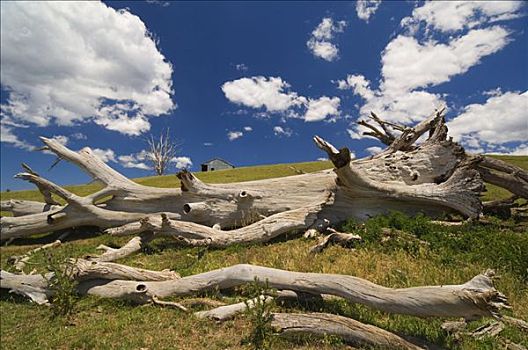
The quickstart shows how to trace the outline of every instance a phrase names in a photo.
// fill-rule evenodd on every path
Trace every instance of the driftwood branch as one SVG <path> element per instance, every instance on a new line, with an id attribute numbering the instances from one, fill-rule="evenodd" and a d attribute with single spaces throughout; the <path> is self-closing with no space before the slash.
<path id="1" fill-rule="evenodd" d="M 62 243 L 62 239 L 60 237 L 59 239 L 31 250 L 28 252 L 20 256 L 12 256 L 8 259 L 8 263 L 12 264 L 16 270 L 22 272 L 26 265 L 29 261 L 32 255 L 41 251 L 53 248 L 59 247 Z"/>
<path id="2" fill-rule="evenodd" d="M 119 280 L 154 281 L 160 281 L 173 280 L 181 278 L 179 274 L 171 270 L 155 271 L 132 267 L 124 265 L 107 262 L 82 259 L 78 259 L 70 263 L 75 267 L 73 268 L 75 279 L 80 280 L 100 279 L 107 280 Z"/>
<path id="3" fill-rule="evenodd" d="M 314 254 L 322 252 L 328 245 L 333 244 L 338 244 L 344 247 L 347 247 L 352 245 L 363 240 L 360 235 L 355 234 L 339 232 L 333 229 L 329 228 L 327 230 L 329 234 L 320 239 L 319 243 L 310 249 L 310 253 Z"/>
<path id="4" fill-rule="evenodd" d="M 306 207 L 288 211 L 273 215 L 252 224 L 235 230 L 225 231 L 189 222 L 168 219 L 164 214 L 158 218 L 144 218 L 142 222 L 128 224 L 120 227 L 109 229 L 106 232 L 112 235 L 121 235 L 134 234 L 144 231 L 154 232 L 159 236 L 166 236 L 178 239 L 183 244 L 193 246 L 205 246 L 219 248 L 235 244 L 264 243 L 285 233 L 308 228 L 315 222 L 322 205 L 327 202 L 327 198 Z M 141 248 L 143 239 L 136 237 L 126 244 L 133 249 L 127 249 L 127 255 Z M 116 254 L 115 249 L 106 255 Z M 148 226 L 144 226 L 147 221 Z"/>
<path id="5" fill-rule="evenodd" d="M 231 319 L 237 315 L 255 307 L 259 303 L 270 303 L 274 300 L 278 302 L 285 302 L 294 300 L 299 301 L 304 301 L 311 299 L 324 300 L 320 295 L 310 295 L 303 293 L 297 293 L 293 291 L 285 290 L 280 290 L 271 294 L 274 295 L 261 295 L 255 298 L 229 305 L 223 305 L 209 310 L 196 312 L 195 315 L 199 318 L 208 318 L 220 322 Z"/>
<path id="6" fill-rule="evenodd" d="M 410 342 L 395 334 L 372 325 L 368 325 L 352 319 L 336 315 L 324 313 L 313 313 L 309 314 L 291 313 L 273 313 L 272 326 L 284 336 L 313 335 L 318 336 L 333 335 L 343 339 L 348 344 L 355 346 L 365 346 L 392 349 L 410 349 L 415 350 L 423 348 Z"/>
<path id="7" fill-rule="evenodd" d="M 520 197 L 528 199 L 528 182 L 516 173 L 502 172 L 490 170 L 489 168 L 482 166 L 478 166 L 477 169 L 482 177 L 484 181 L 498 186 L 506 189 L 511 192 L 511 193 Z"/>
<path id="8" fill-rule="evenodd" d="M 258 281 L 266 281 L 273 288 L 316 294 L 325 294 L 339 296 L 352 302 L 366 305 L 385 312 L 411 315 L 422 317 L 462 317 L 469 319 L 497 315 L 502 308 L 508 307 L 506 297 L 493 287 L 491 271 L 477 276 L 462 285 L 429 286 L 397 289 L 383 287 L 357 277 L 342 275 L 294 272 L 258 266 L 241 264 L 196 275 L 164 281 L 138 281 L 90 279 L 80 283 L 77 290 L 82 294 L 90 294 L 108 298 L 120 298 L 140 303 L 151 302 L 153 297 L 161 299 L 171 296 L 187 296 L 215 288 L 224 289 Z M 49 294 L 47 287 L 47 281 L 43 276 L 31 275 L 14 275 L 2 270 L 1 281 L 1 288 L 6 288 L 33 298 L 31 293 L 37 289 L 40 299 Z"/>
<path id="9" fill-rule="evenodd" d="M 10 212 L 15 216 L 21 216 L 35 214 L 44 212 L 49 211 L 56 211 L 63 207 L 60 205 L 53 205 L 41 202 L 15 199 L 10 200 L 2 201 L 0 203 L 0 210 Z"/>
<path id="10" fill-rule="evenodd" d="M 439 121 L 443 119 L 443 114 L 445 110 L 445 106 L 433 112 L 433 114 L 418 124 L 414 127 L 408 127 L 385 121 L 380 118 L 373 112 L 368 116 L 383 129 L 383 132 L 365 120 L 358 121 L 358 124 L 368 128 L 372 131 L 364 132 L 365 135 L 375 137 L 388 147 L 385 152 L 382 152 L 382 155 L 399 151 L 411 151 L 416 149 L 418 147 L 414 143 L 425 133 L 435 128 Z M 396 137 L 391 131 L 391 128 L 401 133 Z"/>
<path id="11" fill-rule="evenodd" d="M 103 254 L 98 256 L 88 258 L 92 261 L 109 262 L 121 259 L 141 250 L 149 242 L 156 236 L 153 232 L 145 232 L 140 235 L 135 237 L 134 237 L 128 242 L 120 248 L 112 248 L 104 245 L 100 245 L 96 248 L 99 250 L 104 250 Z"/>
<path id="12" fill-rule="evenodd" d="M 253 308 L 255 304 L 259 302 L 264 303 L 270 303 L 274 299 L 272 296 L 262 295 L 255 298 L 242 302 L 229 305 L 222 306 L 209 310 L 196 312 L 195 315 L 199 318 L 206 318 L 221 322 L 228 320 L 234 317 L 238 314 L 245 312 L 249 308 Z"/>
<path id="13" fill-rule="evenodd" d="M 40 193 L 42 194 L 46 204 L 51 205 L 60 205 L 60 203 L 59 203 L 52 198 L 52 192 L 47 187 L 42 185 L 38 183 L 35 183 Z M 28 173 L 33 175 L 37 177 L 39 177 L 38 173 L 37 173 L 26 164 L 22 163 L 21 165 L 24 170 Z"/>

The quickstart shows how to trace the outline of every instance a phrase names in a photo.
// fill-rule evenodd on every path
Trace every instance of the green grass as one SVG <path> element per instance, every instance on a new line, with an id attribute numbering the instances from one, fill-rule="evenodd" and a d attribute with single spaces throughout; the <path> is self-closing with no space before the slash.
<path id="1" fill-rule="evenodd" d="M 344 229 L 361 234 L 365 241 L 354 250 L 333 246 L 314 256 L 307 253 L 314 242 L 295 235 L 265 245 L 233 246 L 223 250 L 196 248 L 177 248 L 171 241 L 162 239 L 153 241 L 145 252 L 123 259 L 121 263 L 156 270 L 168 268 L 176 270 L 184 276 L 241 263 L 248 263 L 299 271 L 350 274 L 390 287 L 406 287 L 430 284 L 445 284 L 462 283 L 489 268 L 495 269 L 500 277 L 496 282 L 497 289 L 507 295 L 513 308 L 513 316 L 528 320 L 528 232 L 520 232 L 515 223 L 495 220 L 490 224 L 468 224 L 461 227 L 444 227 L 433 224 L 423 217 L 409 218 L 397 213 L 387 216 L 374 218 L 362 224 L 351 221 L 344 224 Z M 2 291 L 0 302 L 0 332 L 2 349 L 121 349 L 138 348 L 159 349 L 167 348 L 188 349 L 250 349 L 242 343 L 251 333 L 251 322 L 243 315 L 222 324 L 197 319 L 178 310 L 151 306 L 134 306 L 121 301 L 105 300 L 94 297 L 83 297 L 76 305 L 75 312 L 69 320 L 50 318 L 51 311 L 48 307 L 38 306 Z M 499 344 L 493 339 L 476 340 L 463 337 L 459 343 L 440 329 L 441 320 L 387 314 L 343 301 L 333 301 L 320 305 L 313 305 L 310 310 L 336 313 L 406 335 L 417 336 L 447 348 L 474 349 L 499 349 Z M 307 172 L 331 167 L 327 162 L 245 168 L 207 173 L 198 173 L 198 177 L 207 182 L 229 182 L 292 175 L 296 172 L 288 166 Z M 96 253 L 95 247 L 100 244 L 122 245 L 128 239 L 94 235 L 88 232 L 79 232 L 55 251 L 58 257 L 78 257 Z M 320 340 L 303 338 L 293 341 L 282 340 L 272 337 L 272 348 L 323 349 L 347 348 L 338 341 L 328 337 Z M 22 254 L 46 241 L 56 238 L 55 234 L 50 237 L 20 240 L 17 244 L 0 248 L 2 269 L 10 269 L 7 260 L 11 255 Z M 134 180 L 147 185 L 165 187 L 180 186 L 174 175 L 139 179 Z M 393 240 L 381 243 L 382 227 L 389 227 L 407 232 L 418 239 Z M 528 335 L 507 326 L 502 335 L 517 343 L 528 346 Z M 2 193 L 2 199 L 13 198 L 40 199 L 36 191 Z M 27 268 L 27 272 L 34 268 L 42 272 L 46 261 L 45 254 L 35 254 Z M 83 185 L 70 188 L 76 193 L 84 194 L 95 191 L 96 185 Z M 245 291 L 242 287 L 238 292 L 224 296 L 223 301 L 232 302 L 243 300 L 239 293 Z M 299 306 L 275 306 L 276 310 L 299 312 L 307 310 Z M 511 159 L 526 168 L 528 157 Z M 219 294 L 211 292 L 209 297 L 218 298 Z"/>
<path id="2" fill-rule="evenodd" d="M 508 191 L 504 189 L 490 184 L 486 184 L 487 191 L 482 198 L 487 201 L 487 200 L 491 200 L 505 198 L 512 195 Z M 528 156 L 502 156 L 494 155 L 490 157 L 499 159 L 507 162 L 522 168 L 528 170 Z"/>

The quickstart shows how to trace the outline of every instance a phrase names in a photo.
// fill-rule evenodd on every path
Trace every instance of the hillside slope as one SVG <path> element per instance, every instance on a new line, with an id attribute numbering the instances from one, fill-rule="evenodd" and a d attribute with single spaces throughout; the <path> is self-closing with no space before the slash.
<path id="1" fill-rule="evenodd" d="M 224 183 L 248 181 L 279 177 L 291 176 L 300 173 L 307 173 L 332 168 L 333 166 L 330 161 L 317 161 L 311 162 L 281 164 L 254 166 L 208 172 L 198 172 L 194 173 L 199 179 L 207 183 Z M 133 179 L 137 183 L 148 186 L 161 187 L 180 187 L 180 180 L 172 174 L 163 176 L 152 176 Z M 22 191 L 0 192 L 1 200 L 15 199 L 19 199 L 41 201 L 41 194 L 36 190 L 26 190 Z M 98 184 L 87 184 L 83 185 L 73 185 L 64 187 L 76 194 L 83 196 L 92 193 L 101 188 Z M 492 156 L 523 168 L 528 170 L 528 156 Z M 490 200 L 505 197 L 509 192 L 495 186 L 488 185 L 488 191 L 490 192 L 485 195 L 484 200 Z"/>

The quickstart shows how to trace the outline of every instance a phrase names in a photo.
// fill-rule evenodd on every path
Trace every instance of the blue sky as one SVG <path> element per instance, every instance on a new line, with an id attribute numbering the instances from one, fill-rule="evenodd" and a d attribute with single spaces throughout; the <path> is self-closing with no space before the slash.
<path id="1" fill-rule="evenodd" d="M 447 106 L 451 134 L 471 152 L 528 154 L 528 69 L 527 6 L 521 2 L 451 2 L 437 3 L 384 1 L 340 2 L 209 2 L 122 1 L 98 3 L 25 3 L 1 2 L 1 77 L 2 97 L 1 189 L 24 189 L 32 186 L 13 178 L 23 160 L 48 179 L 63 184 L 84 183 L 90 179 L 65 161 L 48 171 L 55 157 L 32 149 L 40 144 L 37 136 L 54 137 L 76 150 L 89 145 L 113 167 L 131 177 L 152 175 L 145 160 L 145 136 L 158 134 L 168 126 L 173 136 L 183 143 L 173 165 L 198 170 L 201 162 L 214 157 L 223 158 L 238 166 L 315 160 L 323 156 L 310 139 L 319 134 L 337 146 L 348 146 L 358 158 L 373 154 L 381 145 L 375 140 L 363 137 L 355 122 L 372 111 L 389 120 L 404 124 L 418 122 L 442 104 Z"/>

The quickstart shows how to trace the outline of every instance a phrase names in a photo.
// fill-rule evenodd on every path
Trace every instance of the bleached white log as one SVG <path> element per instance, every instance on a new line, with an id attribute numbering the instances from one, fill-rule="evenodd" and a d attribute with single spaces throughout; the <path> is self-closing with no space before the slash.
<path id="1" fill-rule="evenodd" d="M 47 304 L 49 303 L 49 298 L 54 294 L 49 287 L 48 289 L 48 281 L 52 276 L 51 272 L 44 276 L 35 274 L 31 275 L 20 275 L 11 273 L 1 269 L 0 274 L 0 288 L 8 289 L 10 293 L 14 293 L 28 298 L 32 301 L 40 305 Z"/>
<path id="2" fill-rule="evenodd" d="M 173 271 L 169 270 L 156 271 L 132 267 L 120 264 L 102 261 L 98 261 L 83 259 L 78 259 L 70 261 L 74 267 L 75 279 L 80 280 L 100 279 L 109 280 L 131 280 L 154 281 L 159 281 L 172 280 L 182 278 L 179 274 Z"/>
<path id="3" fill-rule="evenodd" d="M 311 335 L 320 336 L 333 335 L 342 339 L 348 344 L 356 346 L 365 346 L 390 349 L 408 349 L 412 350 L 425 349 L 408 341 L 397 335 L 375 326 L 362 323 L 353 319 L 331 314 L 323 313 L 312 313 L 308 314 L 294 313 L 273 313 L 271 325 L 278 332 L 285 336 Z"/>
<path id="4" fill-rule="evenodd" d="M 520 175 L 527 172 L 521 169 L 521 172 L 516 172 L 510 173 L 493 171 L 483 166 L 478 166 L 477 169 L 481 175 L 484 181 L 498 186 L 506 189 L 515 195 L 523 198 L 528 199 L 528 181 L 523 179 Z M 482 162 L 485 164 L 488 162 Z"/>
<path id="5" fill-rule="evenodd" d="M 261 295 L 255 298 L 229 305 L 221 305 L 209 310 L 195 312 L 195 316 L 199 318 L 208 318 L 217 321 L 223 321 L 228 320 L 256 306 L 258 302 L 265 303 L 271 303 L 272 301 L 283 302 L 295 300 L 299 301 L 316 300 L 321 301 L 325 299 L 331 299 L 333 296 L 325 296 L 326 298 L 320 295 L 315 295 L 303 293 L 298 293 L 288 290 L 281 290 L 271 293 L 274 295 Z"/>
<path id="6" fill-rule="evenodd" d="M 311 226 L 317 218 L 317 214 L 321 209 L 322 205 L 326 203 L 328 194 L 320 198 L 318 202 L 313 203 L 305 207 L 276 214 L 244 227 L 235 230 L 225 231 L 189 222 L 171 220 L 162 214 L 160 219 L 154 217 L 142 220 L 150 223 L 148 230 L 153 231 L 158 236 L 167 236 L 179 239 L 184 244 L 194 246 L 224 247 L 235 244 L 262 243 L 289 232 L 305 229 Z M 125 235 L 147 230 L 147 228 L 141 228 L 142 223 L 131 223 L 123 226 L 106 230 L 107 233 L 115 235 Z M 139 250 L 142 244 L 140 238 L 136 237 L 126 245 L 134 248 L 127 251 L 129 253 Z M 116 251 L 111 249 L 108 251 L 115 255 Z"/>
<path id="7" fill-rule="evenodd" d="M 15 216 L 20 216 L 33 214 L 40 213 L 48 211 L 60 209 L 62 207 L 59 205 L 53 205 L 41 202 L 15 199 L 3 201 L 0 202 L 0 210 L 2 211 L 11 212 Z"/>
<path id="8" fill-rule="evenodd" d="M 81 294 L 89 294 L 109 298 L 121 298 L 141 303 L 150 302 L 154 296 L 161 299 L 171 296 L 187 296 L 216 288 L 226 289 L 257 281 L 266 281 L 273 288 L 313 294 L 327 294 L 342 297 L 352 302 L 366 305 L 385 312 L 411 315 L 422 317 L 462 317 L 469 319 L 495 315 L 504 307 L 508 307 L 506 297 L 495 289 L 491 280 L 492 272 L 478 275 L 464 284 L 403 288 L 397 289 L 380 286 L 360 278 L 344 275 L 294 272 L 252 265 L 240 264 L 174 280 L 155 282 L 146 281 L 104 280 L 89 280 L 80 282 L 78 289 Z M 2 273 L 0 284 L 1 288 L 14 289 L 18 292 L 25 292 L 19 287 L 28 288 L 34 284 L 41 289 L 46 287 L 45 277 L 7 274 Z"/>
<path id="9" fill-rule="evenodd" d="M 128 242 L 120 248 L 112 248 L 105 245 L 100 245 L 95 249 L 103 250 L 103 254 L 93 257 L 88 258 L 92 261 L 107 262 L 111 262 L 128 256 L 142 249 L 149 242 L 154 238 L 154 233 L 150 232 L 145 232 L 140 235 L 135 237 L 134 237 Z"/>
<path id="10" fill-rule="evenodd" d="M 219 322 L 228 320 L 234 317 L 238 314 L 245 312 L 249 307 L 249 309 L 253 308 L 255 304 L 260 303 L 269 303 L 275 299 L 271 296 L 266 295 L 262 295 L 255 298 L 247 300 L 248 301 L 218 307 L 210 310 L 195 312 L 194 315 L 199 318 L 206 318 L 214 320 Z"/>

